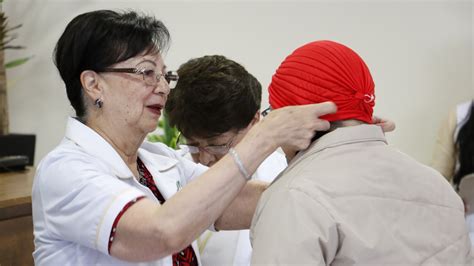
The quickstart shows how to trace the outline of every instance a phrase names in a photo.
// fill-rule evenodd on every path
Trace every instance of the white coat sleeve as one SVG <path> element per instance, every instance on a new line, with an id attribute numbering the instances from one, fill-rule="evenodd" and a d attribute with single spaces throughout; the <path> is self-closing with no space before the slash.
<path id="1" fill-rule="evenodd" d="M 103 168 L 99 167 L 97 163 L 91 162 L 90 158 L 69 156 L 70 157 L 51 158 L 40 167 L 35 177 L 34 200 L 40 200 L 43 207 L 40 214 L 52 237 L 76 243 L 108 254 L 108 247 L 109 239 L 114 220 L 126 204 L 145 195 L 141 191 L 111 175 Z"/>

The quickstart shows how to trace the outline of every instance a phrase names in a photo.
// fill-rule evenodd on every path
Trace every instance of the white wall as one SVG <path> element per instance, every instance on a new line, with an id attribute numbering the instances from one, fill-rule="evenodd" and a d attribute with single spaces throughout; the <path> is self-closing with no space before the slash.
<path id="1" fill-rule="evenodd" d="M 171 31 L 173 41 L 169 52 L 165 59 L 168 66 L 175 68 L 190 58 L 210 54 L 222 54 L 241 63 L 262 82 L 264 89 L 268 85 L 272 74 L 284 57 L 297 47 L 309 41 L 320 39 L 332 39 L 346 44 L 358 52 L 368 64 L 375 80 L 377 98 L 376 113 L 394 120 L 397 124 L 397 130 L 388 136 L 390 143 L 424 163 L 429 163 L 431 157 L 435 135 L 441 120 L 456 103 L 474 97 L 472 78 L 474 71 L 472 64 L 474 53 L 472 17 L 474 13 L 473 3 L 468 1 L 291 1 L 274 3 L 262 1 L 256 3 L 232 1 L 220 2 L 113 1 L 99 0 L 65 1 L 39 0 L 5 0 L 4 7 L 12 25 L 22 23 L 16 43 L 26 45 L 28 49 L 18 52 L 7 52 L 7 59 L 13 59 L 22 55 L 34 55 L 33 59 L 25 65 L 8 71 L 11 132 L 35 132 L 38 139 L 36 157 L 36 163 L 62 139 L 66 117 L 73 112 L 67 100 L 64 87 L 51 60 L 51 55 L 55 43 L 69 21 L 79 13 L 100 8 L 114 9 L 134 8 L 153 14 L 164 21 Z M 267 106 L 267 93 L 265 89 L 263 107 Z"/>

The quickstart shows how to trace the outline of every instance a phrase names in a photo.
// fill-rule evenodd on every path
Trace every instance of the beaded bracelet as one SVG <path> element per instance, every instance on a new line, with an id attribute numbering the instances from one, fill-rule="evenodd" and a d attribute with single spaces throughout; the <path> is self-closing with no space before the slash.
<path id="1" fill-rule="evenodd" d="M 246 180 L 250 180 L 251 176 L 252 175 L 249 175 L 245 168 L 236 151 L 232 148 L 229 149 L 229 153 L 232 156 L 234 161 L 238 167 L 238 168 L 240 172 L 244 177 Z"/>

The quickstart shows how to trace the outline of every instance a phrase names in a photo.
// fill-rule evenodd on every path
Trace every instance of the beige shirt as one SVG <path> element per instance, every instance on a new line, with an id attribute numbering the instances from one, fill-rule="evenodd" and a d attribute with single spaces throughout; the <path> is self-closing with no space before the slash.
<path id="1" fill-rule="evenodd" d="M 456 118 L 456 108 L 449 113 L 448 117 L 444 119 L 438 131 L 435 144 L 431 166 L 442 174 L 448 181 L 452 182 L 454 174 L 455 166 L 457 158 L 456 157 L 456 150 L 454 138 L 454 133 L 457 125 Z"/>
<path id="2" fill-rule="evenodd" d="M 258 205 L 251 227 L 251 239 L 253 247 L 252 265 L 472 265 L 471 245 L 464 220 L 463 204 L 448 182 L 434 170 L 422 165 L 406 155 L 388 146 L 380 128 L 371 124 L 340 128 L 322 137 L 290 162 L 289 166 L 264 193 Z"/>
<path id="3" fill-rule="evenodd" d="M 442 174 L 448 181 L 452 182 L 456 169 L 458 149 L 456 147 L 455 141 L 459 130 L 462 126 L 467 118 L 471 103 L 471 100 L 458 105 L 457 107 L 451 110 L 447 118 L 444 119 L 438 131 L 436 139 L 435 146 L 431 163 L 431 166 Z"/>

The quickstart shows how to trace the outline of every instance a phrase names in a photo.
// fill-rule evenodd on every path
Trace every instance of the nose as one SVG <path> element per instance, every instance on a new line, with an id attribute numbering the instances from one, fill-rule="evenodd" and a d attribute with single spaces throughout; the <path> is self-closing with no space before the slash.
<path id="1" fill-rule="evenodd" d="M 207 166 L 212 166 L 216 161 L 216 157 L 212 154 L 211 154 L 206 151 L 202 149 L 200 149 L 198 158 L 199 162 L 200 163 Z"/>
<path id="2" fill-rule="evenodd" d="M 165 79 L 164 75 L 160 75 L 160 78 L 159 78 L 155 87 L 153 91 L 153 92 L 157 94 L 161 94 L 167 96 L 170 92 L 170 88 L 168 83 Z"/>

